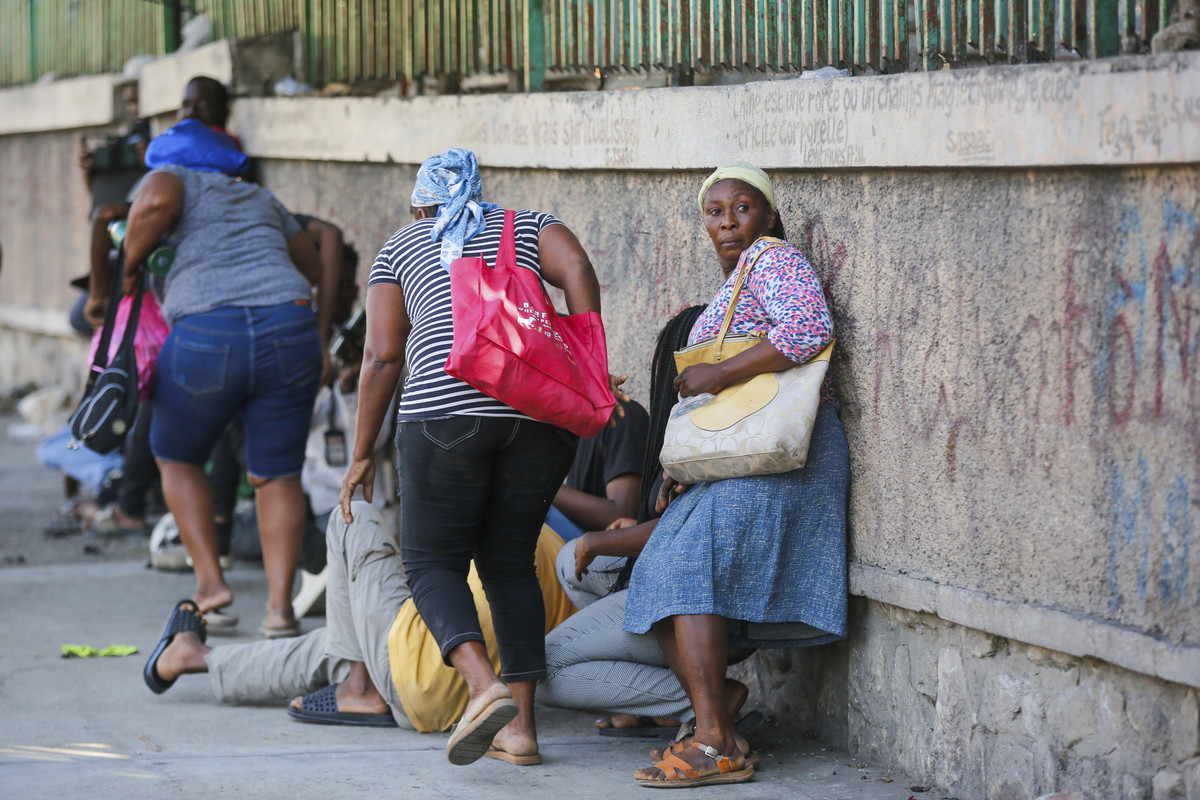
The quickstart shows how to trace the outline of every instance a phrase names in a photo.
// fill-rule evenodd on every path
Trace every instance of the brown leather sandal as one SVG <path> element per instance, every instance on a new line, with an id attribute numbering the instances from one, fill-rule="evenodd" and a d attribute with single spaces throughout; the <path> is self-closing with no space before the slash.
<path id="1" fill-rule="evenodd" d="M 651 748 L 650 753 L 652 764 L 662 760 L 669 753 L 677 754 L 683 751 L 691 742 L 694 735 L 690 733 L 679 740 L 672 740 L 666 747 L 660 748 Z M 749 750 L 747 742 L 747 749 L 743 751 L 745 759 L 747 765 L 757 767 L 760 762 L 760 758 L 759 753 Z"/>
<path id="2" fill-rule="evenodd" d="M 635 774 L 635 778 L 641 786 L 652 788 L 688 788 L 707 785 L 739 783 L 748 781 L 753 778 L 755 771 L 752 766 L 747 765 L 745 757 L 740 753 L 734 756 L 723 756 L 714 748 L 694 741 L 684 746 L 697 749 L 714 762 L 716 772 L 701 773 L 693 766 L 684 760 L 675 752 L 670 752 L 653 767 L 662 772 L 664 777 L 660 779 L 644 777 L 646 770 L 638 770 Z"/>

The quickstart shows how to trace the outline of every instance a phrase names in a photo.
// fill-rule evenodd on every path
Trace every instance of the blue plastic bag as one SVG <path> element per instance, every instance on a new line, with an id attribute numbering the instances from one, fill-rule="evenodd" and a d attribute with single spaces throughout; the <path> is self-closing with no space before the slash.
<path id="1" fill-rule="evenodd" d="M 238 149 L 232 138 L 211 128 L 197 119 L 185 119 L 151 141 L 145 155 L 145 165 L 151 169 L 167 165 L 176 165 L 197 171 L 216 172 L 234 176 L 244 174 L 249 168 L 250 158 Z"/>

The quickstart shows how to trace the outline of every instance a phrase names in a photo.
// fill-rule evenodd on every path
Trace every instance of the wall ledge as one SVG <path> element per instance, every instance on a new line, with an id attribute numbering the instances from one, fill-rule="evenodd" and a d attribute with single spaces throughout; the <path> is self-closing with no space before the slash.
<path id="1" fill-rule="evenodd" d="M 474 150 L 484 166 L 506 168 L 649 170 L 704 169 L 739 158 L 766 168 L 819 169 L 852 168 L 1010 168 L 1200 163 L 1200 51 L 1169 55 L 821 80 L 792 78 L 728 86 L 607 91 L 400 98 L 272 98 L 239 100 L 234 106 L 235 126 L 250 154 L 262 158 L 414 164 L 453 145 Z"/>
<path id="2" fill-rule="evenodd" d="M 33 84 L 0 90 L 0 135 L 95 127 L 113 124 L 116 113 L 115 89 L 124 79 L 118 74 L 101 75 L 61 80 L 46 84 Z"/>
<path id="3" fill-rule="evenodd" d="M 6 328 L 28 333 L 45 336 L 75 339 L 80 335 L 70 326 L 67 311 L 59 309 L 50 309 L 0 302 L 0 328 Z"/>
<path id="4" fill-rule="evenodd" d="M 914 611 L 933 614 L 946 621 L 999 636 L 1078 657 L 1093 657 L 1132 671 L 1200 689 L 1200 647 L 1173 644 L 1137 631 L 1080 614 L 1003 600 L 984 593 L 942 585 L 854 562 L 848 571 L 851 594 Z"/>

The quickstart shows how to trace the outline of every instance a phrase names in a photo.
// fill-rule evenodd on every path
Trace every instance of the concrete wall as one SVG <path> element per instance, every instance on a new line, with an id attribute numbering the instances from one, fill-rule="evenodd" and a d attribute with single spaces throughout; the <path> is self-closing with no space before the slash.
<path id="1" fill-rule="evenodd" d="M 260 163 L 263 179 L 289 207 L 339 223 L 363 253 L 362 278 L 376 249 L 406 218 L 415 161 L 450 145 L 479 151 L 489 200 L 554 212 L 579 235 L 601 275 L 613 367 L 630 372 L 633 395 L 645 399 L 654 331 L 675 311 L 710 298 L 720 279 L 696 210 L 695 191 L 713 163 L 742 158 L 771 167 L 790 237 L 813 261 L 834 309 L 840 344 L 833 367 L 852 453 L 851 555 L 852 634 L 848 642 L 812 651 L 764 653 L 738 669 L 762 704 L 871 759 L 897 765 L 960 797 L 1010 798 L 1078 787 L 1097 797 L 1164 798 L 1200 795 L 1196 701 L 1200 678 L 1200 397 L 1200 57 L 1192 56 L 858 79 L 839 82 L 780 81 L 727 88 L 413 100 L 242 100 L 235 109 L 237 130 Z M 0 137 L 0 159 L 15 161 L 23 137 Z M 45 215 L 31 214 L 28 225 L 48 233 Z"/>

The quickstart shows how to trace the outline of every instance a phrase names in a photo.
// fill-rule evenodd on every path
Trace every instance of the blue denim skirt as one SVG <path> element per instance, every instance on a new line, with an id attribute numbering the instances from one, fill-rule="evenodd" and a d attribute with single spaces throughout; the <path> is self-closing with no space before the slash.
<path id="1" fill-rule="evenodd" d="M 753 642 L 758 646 L 792 646 L 830 642 L 845 636 L 847 600 L 846 518 L 849 484 L 848 446 L 834 404 L 823 401 L 819 408 L 805 467 L 791 472 L 697 484 L 670 504 L 632 570 L 623 629 L 645 634 L 654 622 L 673 615 L 713 614 L 748 623 L 802 623 L 812 630 L 800 641 Z"/>
<path id="2" fill-rule="evenodd" d="M 205 464 L 223 430 L 240 413 L 244 421 L 247 470 L 254 477 L 269 479 L 299 474 L 303 465 L 305 446 L 322 367 L 322 347 L 312 306 L 307 300 L 264 307 L 225 307 L 178 319 L 160 352 L 150 447 L 157 459 Z"/>

